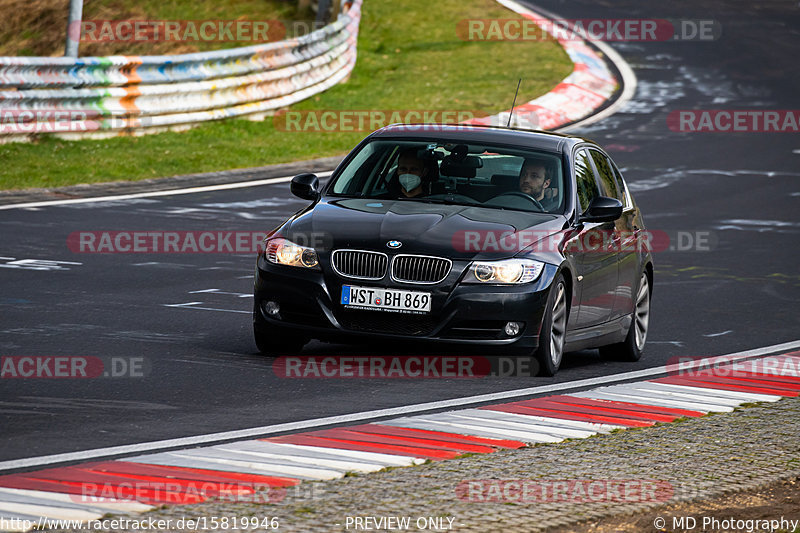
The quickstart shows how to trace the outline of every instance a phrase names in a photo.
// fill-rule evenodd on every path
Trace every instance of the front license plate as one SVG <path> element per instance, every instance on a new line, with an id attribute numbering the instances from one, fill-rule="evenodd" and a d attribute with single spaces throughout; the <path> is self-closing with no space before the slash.
<path id="1" fill-rule="evenodd" d="M 431 309 L 431 293 L 369 287 L 344 286 L 342 289 L 341 302 L 345 307 L 357 309 L 370 309 L 396 312 L 415 313 L 428 313 Z"/>

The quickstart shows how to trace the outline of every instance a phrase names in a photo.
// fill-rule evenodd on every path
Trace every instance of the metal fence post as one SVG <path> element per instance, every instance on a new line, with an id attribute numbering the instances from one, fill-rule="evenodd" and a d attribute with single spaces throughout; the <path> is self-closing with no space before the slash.
<path id="1" fill-rule="evenodd" d="M 330 0 L 318 0 L 317 9 L 317 16 L 316 20 L 320 25 L 328 23 L 328 12 L 330 8 Z"/>
<path id="2" fill-rule="evenodd" d="M 333 0 L 333 3 L 331 19 L 332 22 L 338 19 L 338 17 L 341 13 L 341 8 L 342 0 Z"/>
<path id="3" fill-rule="evenodd" d="M 83 0 L 70 0 L 69 16 L 68 20 L 66 36 L 65 57 L 78 57 L 78 52 L 81 35 L 81 28 L 83 4 Z"/>

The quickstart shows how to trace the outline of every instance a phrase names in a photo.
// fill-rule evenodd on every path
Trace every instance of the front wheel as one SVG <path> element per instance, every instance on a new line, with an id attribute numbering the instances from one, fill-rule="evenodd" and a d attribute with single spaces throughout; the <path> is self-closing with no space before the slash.
<path id="1" fill-rule="evenodd" d="M 600 352 L 603 357 L 616 360 L 634 362 L 640 360 L 645 346 L 649 325 L 651 292 L 647 273 L 643 272 L 641 276 L 631 325 L 624 341 L 613 345 L 601 347 Z"/>
<path id="2" fill-rule="evenodd" d="M 568 313 L 568 306 L 566 285 L 563 275 L 559 273 L 550 292 L 539 336 L 539 346 L 535 353 L 535 358 L 539 363 L 540 375 L 553 376 L 557 373 L 561 363 L 566 335 L 566 329 Z"/>

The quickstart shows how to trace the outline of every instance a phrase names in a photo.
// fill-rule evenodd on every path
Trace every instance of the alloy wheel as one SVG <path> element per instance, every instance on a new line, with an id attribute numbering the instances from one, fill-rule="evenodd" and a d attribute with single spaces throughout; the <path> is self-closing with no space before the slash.
<path id="1" fill-rule="evenodd" d="M 640 282 L 639 290 L 637 296 L 635 315 L 635 340 L 637 349 L 641 351 L 644 347 L 646 340 L 649 324 L 650 302 L 649 282 L 646 274 L 643 272 Z"/>
<path id="2" fill-rule="evenodd" d="M 567 313 L 566 294 L 564 283 L 560 282 L 556 288 L 556 295 L 553 303 L 552 316 L 552 322 L 550 340 L 550 356 L 553 363 L 557 368 L 560 365 L 565 338 Z"/>

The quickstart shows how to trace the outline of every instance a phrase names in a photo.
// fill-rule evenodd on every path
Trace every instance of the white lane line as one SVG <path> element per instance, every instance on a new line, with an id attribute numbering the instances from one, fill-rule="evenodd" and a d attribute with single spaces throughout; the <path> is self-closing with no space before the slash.
<path id="1" fill-rule="evenodd" d="M 707 337 L 716 337 L 725 335 L 733 332 L 733 330 L 727 330 L 722 332 L 716 333 L 705 334 L 702 336 Z"/>
<path id="2" fill-rule="evenodd" d="M 290 181 L 293 175 L 266 179 L 187 188 L 144 192 L 121 195 L 114 195 L 98 197 L 32 202 L 4 205 L 0 205 L 0 210 L 41 207 L 89 203 L 124 200 L 151 197 L 158 197 L 199 193 L 214 191 L 238 189 L 272 184 Z M 323 178 L 330 176 L 334 171 L 316 172 L 317 177 Z"/>
<path id="3" fill-rule="evenodd" d="M 234 310 L 218 308 L 202 307 L 197 306 L 197 304 L 201 304 L 204 302 L 187 302 L 189 303 L 175 304 L 162 304 L 163 306 L 173 308 L 179 308 L 200 310 L 204 310 L 226 312 L 238 313 L 247 314 L 251 314 L 251 311 L 239 310 Z"/>
<path id="4" fill-rule="evenodd" d="M 127 454 L 212 443 L 227 440 L 242 439 L 283 432 L 295 431 L 329 425 L 356 422 L 392 416 L 399 416 L 452 407 L 462 407 L 467 405 L 587 387 L 610 383 L 640 379 L 704 366 L 714 362 L 729 362 L 800 348 L 800 340 L 683 363 L 662 366 L 617 374 L 548 385 L 409 405 L 305 420 L 238 430 L 95 449 L 12 460 L 0 462 L 0 471 L 72 461 L 78 461 Z"/>
<path id="5" fill-rule="evenodd" d="M 243 293 L 222 291 L 219 289 L 214 288 L 210 289 L 206 289 L 194 291 L 189 291 L 188 294 L 210 293 L 224 295 L 232 295 L 241 298 L 249 297 L 253 297 L 255 295 L 248 293 Z M 218 268 L 217 266 L 212 268 Z"/>

